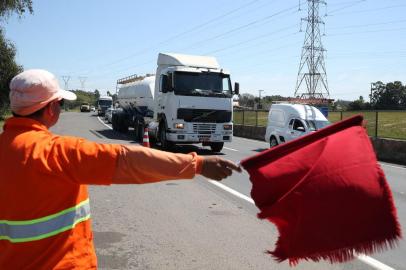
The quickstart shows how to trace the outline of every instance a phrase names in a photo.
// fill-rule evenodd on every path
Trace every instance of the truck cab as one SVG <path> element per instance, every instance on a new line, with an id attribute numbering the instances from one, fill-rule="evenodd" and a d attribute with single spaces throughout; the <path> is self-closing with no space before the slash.
<path id="1" fill-rule="evenodd" d="M 233 91 L 229 72 L 221 68 L 214 57 L 184 55 L 180 54 L 160 53 L 158 57 L 158 64 L 155 81 L 155 99 L 154 120 L 159 124 L 155 134 L 164 149 L 174 144 L 195 143 L 201 143 L 206 146 L 210 146 L 213 151 L 218 152 L 222 150 L 224 143 L 232 140 L 233 129 L 232 118 L 232 100 L 233 94 L 238 94 L 238 83 Z"/>
<path id="2" fill-rule="evenodd" d="M 104 116 L 107 109 L 111 107 L 112 107 L 113 102 L 112 97 L 108 96 L 100 96 L 97 102 L 97 112 L 98 116 Z"/>

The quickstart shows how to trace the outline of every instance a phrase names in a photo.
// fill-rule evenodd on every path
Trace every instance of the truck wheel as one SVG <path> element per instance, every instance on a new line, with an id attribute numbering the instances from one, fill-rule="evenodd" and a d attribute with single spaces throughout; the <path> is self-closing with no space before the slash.
<path id="1" fill-rule="evenodd" d="M 169 150 L 173 147 L 173 143 L 167 140 L 166 137 L 166 131 L 165 124 L 163 123 L 161 123 L 159 127 L 159 139 L 161 144 L 161 148 L 164 150 Z"/>
<path id="2" fill-rule="evenodd" d="M 117 114 L 117 130 L 122 133 L 127 133 L 128 131 L 128 127 L 125 122 L 125 119 L 123 114 Z"/>
<path id="3" fill-rule="evenodd" d="M 224 142 L 214 142 L 210 144 L 210 147 L 213 152 L 221 152 L 222 149 L 224 145 Z"/>
<path id="4" fill-rule="evenodd" d="M 277 139 L 273 136 L 270 138 L 270 148 L 274 147 L 278 145 Z"/>
<path id="5" fill-rule="evenodd" d="M 118 115 L 117 114 L 113 114 L 112 117 L 112 127 L 114 131 L 118 131 L 117 125 L 117 121 L 118 117 L 117 117 Z"/>
<path id="6" fill-rule="evenodd" d="M 142 143 L 143 139 L 144 131 L 144 123 L 140 119 L 136 119 L 135 122 L 134 126 L 135 134 L 135 140 Z"/>

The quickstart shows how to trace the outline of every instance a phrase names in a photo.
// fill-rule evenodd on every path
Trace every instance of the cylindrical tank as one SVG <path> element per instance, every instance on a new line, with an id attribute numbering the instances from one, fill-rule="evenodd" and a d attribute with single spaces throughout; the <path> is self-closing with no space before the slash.
<path id="1" fill-rule="evenodd" d="M 152 110 L 154 109 L 153 100 L 154 96 L 155 76 L 150 76 L 138 81 L 122 85 L 118 91 L 117 100 L 122 108 L 127 108 L 131 106 L 142 107 L 148 107 L 148 109 Z"/>

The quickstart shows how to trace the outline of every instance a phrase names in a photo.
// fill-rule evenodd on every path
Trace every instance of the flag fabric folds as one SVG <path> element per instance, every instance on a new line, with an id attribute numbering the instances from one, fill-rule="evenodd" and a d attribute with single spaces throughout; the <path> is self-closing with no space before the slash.
<path id="1" fill-rule="evenodd" d="M 318 261 L 322 259 L 328 260 L 332 263 L 350 260 L 358 253 L 368 254 L 394 246 L 401 235 L 401 231 L 391 193 L 383 172 L 376 160 L 376 156 L 365 130 L 362 126 L 363 117 L 359 115 L 334 124 L 308 135 L 270 149 L 242 161 L 241 165 L 248 171 L 252 185 L 251 196 L 260 210 L 259 218 L 266 219 L 275 224 L 279 232 L 279 237 L 274 251 L 269 251 L 279 262 L 288 259 L 291 265 L 297 264 L 300 259 Z"/>

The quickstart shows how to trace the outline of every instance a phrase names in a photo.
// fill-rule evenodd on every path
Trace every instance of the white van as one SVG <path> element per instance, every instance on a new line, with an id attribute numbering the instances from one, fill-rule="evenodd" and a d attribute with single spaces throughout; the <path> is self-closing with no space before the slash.
<path id="1" fill-rule="evenodd" d="M 275 146 L 282 143 L 287 142 L 309 133 L 320 129 L 330 124 L 330 123 L 320 111 L 320 110 L 313 106 L 300 104 L 272 104 L 269 112 L 267 128 L 266 127 L 265 141 L 269 142 L 271 147 Z"/>

